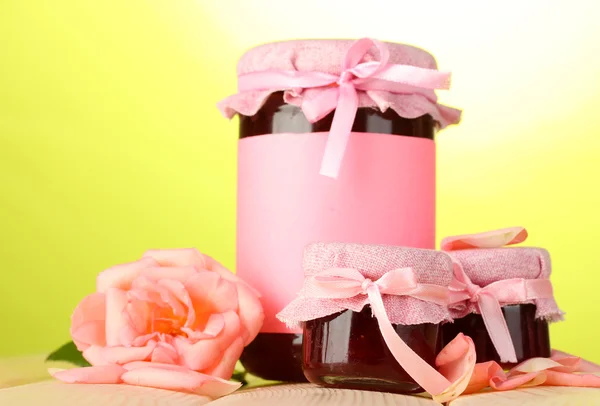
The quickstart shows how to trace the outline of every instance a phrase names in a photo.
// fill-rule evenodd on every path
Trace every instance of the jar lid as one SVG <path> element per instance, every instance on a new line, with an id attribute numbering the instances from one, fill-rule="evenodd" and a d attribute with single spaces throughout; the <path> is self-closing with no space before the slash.
<path id="1" fill-rule="evenodd" d="M 342 68 L 342 63 L 348 50 L 356 40 L 349 39 L 314 39 L 310 40 L 296 40 L 276 42 L 260 45 L 252 48 L 243 54 L 238 63 L 237 68 L 238 75 L 274 69 L 305 71 L 313 71 L 340 75 Z M 437 63 L 433 56 L 425 50 L 409 45 L 382 41 L 389 51 L 389 63 L 414 66 L 433 70 L 437 69 Z M 364 62 L 375 61 L 378 55 L 375 49 L 370 49 L 364 57 Z"/>
<path id="2" fill-rule="evenodd" d="M 550 285 L 549 279 L 551 274 L 551 261 L 549 252 L 543 248 L 535 247 L 507 247 L 527 240 L 527 231 L 521 227 L 515 227 L 477 234 L 465 235 L 445 238 L 442 242 L 442 249 L 447 250 L 468 280 L 478 288 L 485 288 L 503 281 L 516 281 L 516 285 L 521 280 L 530 281 L 541 280 L 546 281 Z M 561 320 L 563 314 L 558 307 L 553 296 L 535 298 L 531 295 L 527 299 L 516 294 L 509 300 L 500 301 L 502 305 L 533 303 L 537 306 L 536 317 L 552 321 Z M 478 312 L 477 307 L 473 301 L 452 316 L 456 317 L 462 317 L 471 312 Z M 511 286 L 507 284 L 502 286 Z"/>
<path id="3" fill-rule="evenodd" d="M 295 72 L 310 72 L 340 76 L 344 70 L 344 62 L 349 50 L 359 41 L 327 39 L 323 40 L 300 40 L 277 42 L 261 45 L 247 51 L 238 62 L 237 73 L 240 78 L 260 72 L 285 72 L 289 75 Z M 423 92 L 409 85 L 396 93 L 383 89 L 359 91 L 358 107 L 367 107 L 378 108 L 383 112 L 390 108 L 402 117 L 412 119 L 429 113 L 441 128 L 460 122 L 461 111 L 456 109 L 438 104 L 433 88 Z M 243 90 L 221 101 L 218 106 L 225 117 L 231 118 L 237 114 L 253 117 L 263 105 L 269 96 L 276 92 L 283 91 L 285 102 L 302 108 L 308 120 L 314 122 L 323 117 L 322 113 L 315 115 L 302 103 L 306 100 L 313 100 L 328 86 L 320 87 L 300 88 L 296 86 L 275 86 L 270 88 L 257 88 L 250 90 Z M 388 42 L 373 42 L 378 45 L 367 49 L 355 64 L 379 61 L 381 49 L 376 48 L 382 47 L 388 55 L 386 64 L 419 68 L 437 72 L 437 65 L 433 56 L 425 51 L 413 46 Z"/>
<path id="4" fill-rule="evenodd" d="M 384 309 L 392 324 L 410 325 L 426 323 L 439 323 L 452 320 L 446 304 L 432 300 L 413 292 L 425 292 L 429 289 L 435 291 L 445 293 L 452 280 L 453 262 L 446 253 L 440 251 L 392 246 L 339 243 L 316 243 L 310 245 L 305 249 L 303 265 L 305 273 L 305 283 L 297 298 L 276 316 L 290 326 L 296 326 L 305 321 L 320 318 L 346 310 L 360 312 L 365 305 L 369 304 L 369 299 L 365 292 L 358 289 L 364 284 L 376 283 L 396 272 L 399 278 L 414 278 L 414 291 L 405 286 L 392 287 L 395 293 L 389 294 L 382 290 Z M 359 277 L 353 281 L 341 280 L 341 284 L 347 288 L 354 283 L 357 290 L 355 296 L 334 298 L 316 297 L 311 293 L 314 287 L 312 283 L 314 278 L 321 276 L 329 276 L 341 270 L 346 274 L 352 274 Z M 406 294 L 396 294 L 402 291 Z"/>

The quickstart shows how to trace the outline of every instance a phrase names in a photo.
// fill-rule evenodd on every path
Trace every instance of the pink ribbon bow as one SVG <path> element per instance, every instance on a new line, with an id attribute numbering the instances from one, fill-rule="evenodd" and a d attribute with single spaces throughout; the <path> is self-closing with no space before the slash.
<path id="1" fill-rule="evenodd" d="M 326 299 L 339 299 L 350 298 L 360 295 L 367 295 L 373 313 L 376 318 L 383 338 L 394 357 L 397 361 L 416 382 L 431 395 L 439 395 L 452 385 L 450 381 L 416 354 L 398 335 L 394 329 L 386 313 L 382 298 L 382 294 L 401 296 L 408 296 L 445 306 L 449 303 L 449 293 L 447 288 L 441 286 L 429 284 L 420 284 L 413 270 L 409 268 L 398 269 L 390 271 L 376 281 L 366 278 L 356 269 L 344 268 L 333 268 L 308 278 L 305 296 Z"/>
<path id="2" fill-rule="evenodd" d="M 522 303 L 534 300 L 553 297 L 552 283 L 547 279 L 528 279 L 518 278 L 496 281 L 484 287 L 479 286 L 473 283 L 464 271 L 462 265 L 453 256 L 454 268 L 454 279 L 450 286 L 450 304 L 456 307 L 462 302 L 467 301 L 475 304 L 477 310 L 481 315 L 491 340 L 502 362 L 516 363 L 517 359 L 515 349 L 501 308 L 502 304 Z M 443 240 L 442 249 L 448 250 L 470 248 L 496 248 L 524 241 L 528 235 L 523 227 L 516 227 L 478 234 L 450 237 Z"/>
<path id="3" fill-rule="evenodd" d="M 320 173 L 328 177 L 337 178 L 357 111 L 359 99 L 356 91 L 386 91 L 394 93 L 418 94 L 437 102 L 434 89 L 449 89 L 450 73 L 406 65 L 388 64 L 389 52 L 384 44 L 372 39 L 364 38 L 353 43 L 346 55 L 340 76 L 321 72 L 273 70 L 248 73 L 238 77 L 238 88 L 239 92 L 267 90 L 278 91 L 292 90 L 298 93 L 307 88 L 319 88 L 323 91 L 315 98 L 303 101 L 302 109 L 308 120 L 312 122 L 318 121 L 335 109 L 335 112 L 325 150 Z M 378 49 L 379 61 L 361 62 L 373 45 Z"/>

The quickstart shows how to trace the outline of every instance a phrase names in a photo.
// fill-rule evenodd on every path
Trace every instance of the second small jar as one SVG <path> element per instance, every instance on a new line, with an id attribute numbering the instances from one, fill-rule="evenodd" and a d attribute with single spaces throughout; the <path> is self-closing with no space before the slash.
<path id="1" fill-rule="evenodd" d="M 532 247 L 502 247 L 524 241 L 527 236 L 525 229 L 518 227 L 479 234 L 451 237 L 444 240 L 441 245 L 455 261 L 455 280 L 451 288 L 459 300 L 452 307 L 453 322 L 442 326 L 442 339 L 444 344 L 450 342 L 457 334 L 462 333 L 472 338 L 476 348 L 477 362 L 495 361 L 507 368 L 532 357 L 549 357 L 551 353 L 548 322 L 560 320 L 563 316 L 554 299 L 550 281 L 551 263 L 549 254 L 545 249 Z"/>

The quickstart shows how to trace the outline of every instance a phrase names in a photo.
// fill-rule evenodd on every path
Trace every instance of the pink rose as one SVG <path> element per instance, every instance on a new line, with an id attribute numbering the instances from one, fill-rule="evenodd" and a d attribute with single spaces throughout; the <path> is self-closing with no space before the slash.
<path id="1" fill-rule="evenodd" d="M 238 388 L 239 384 L 227 381 L 231 376 L 244 347 L 254 339 L 262 325 L 264 314 L 256 292 L 215 260 L 193 249 L 148 250 L 139 261 L 113 267 L 99 274 L 97 281 L 97 291 L 83 299 L 76 308 L 72 316 L 71 333 L 74 343 L 93 367 L 53 372 L 54 377 L 67 382 L 110 383 L 124 383 L 169 389 L 191 391 L 213 397 L 221 396 Z"/>

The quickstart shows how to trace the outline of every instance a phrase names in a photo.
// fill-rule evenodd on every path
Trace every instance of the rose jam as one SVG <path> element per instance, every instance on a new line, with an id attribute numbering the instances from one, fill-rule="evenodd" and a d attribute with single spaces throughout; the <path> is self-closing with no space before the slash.
<path id="1" fill-rule="evenodd" d="M 521 304 L 501 307 L 514 345 L 518 363 L 533 357 L 549 357 L 551 353 L 548 324 L 545 320 L 535 319 L 536 308 L 535 304 Z M 472 313 L 456 321 L 442 325 L 442 340 L 444 345 L 450 342 L 460 332 L 472 338 L 476 349 L 477 362 L 497 361 L 503 367 L 509 368 L 515 365 L 511 363 L 500 363 L 500 359 L 489 336 L 482 318 L 479 314 Z"/>
<path id="2" fill-rule="evenodd" d="M 398 363 L 388 348 L 379 330 L 377 319 L 373 317 L 369 306 L 365 306 L 363 310 L 359 313 L 348 310 L 326 317 L 306 322 L 304 328 L 303 363 L 305 376 L 310 382 L 331 387 L 391 392 L 407 394 L 423 392 L 423 390 Z M 411 349 L 425 361 L 433 366 L 439 347 L 439 326 L 435 324 L 420 324 L 418 325 L 392 325 L 397 333 Z"/>
<path id="3" fill-rule="evenodd" d="M 255 340 L 245 348 L 241 358 L 242 363 L 249 373 L 268 380 L 300 382 L 305 380 L 301 367 L 302 353 L 302 335 L 283 333 L 259 333 Z M 284 103 L 282 91 L 271 95 L 266 102 L 254 116 L 240 116 L 240 139 L 268 134 L 329 132 L 334 112 L 313 124 L 308 121 L 299 107 Z M 383 113 L 376 109 L 368 108 L 358 108 L 352 130 L 353 132 L 388 134 L 423 138 L 433 140 L 437 125 L 429 114 L 413 119 L 402 118 L 391 109 Z M 402 379 L 402 369 L 390 363 L 390 379 Z M 379 331 L 375 323 L 374 335 L 379 336 Z M 418 390 L 413 384 L 407 391 Z M 358 318 L 354 328 L 362 324 Z M 383 357 L 384 352 L 383 347 L 379 347 Z M 260 292 L 264 295 L 269 295 L 269 292 Z M 423 334 L 427 331 L 418 329 Z"/>

